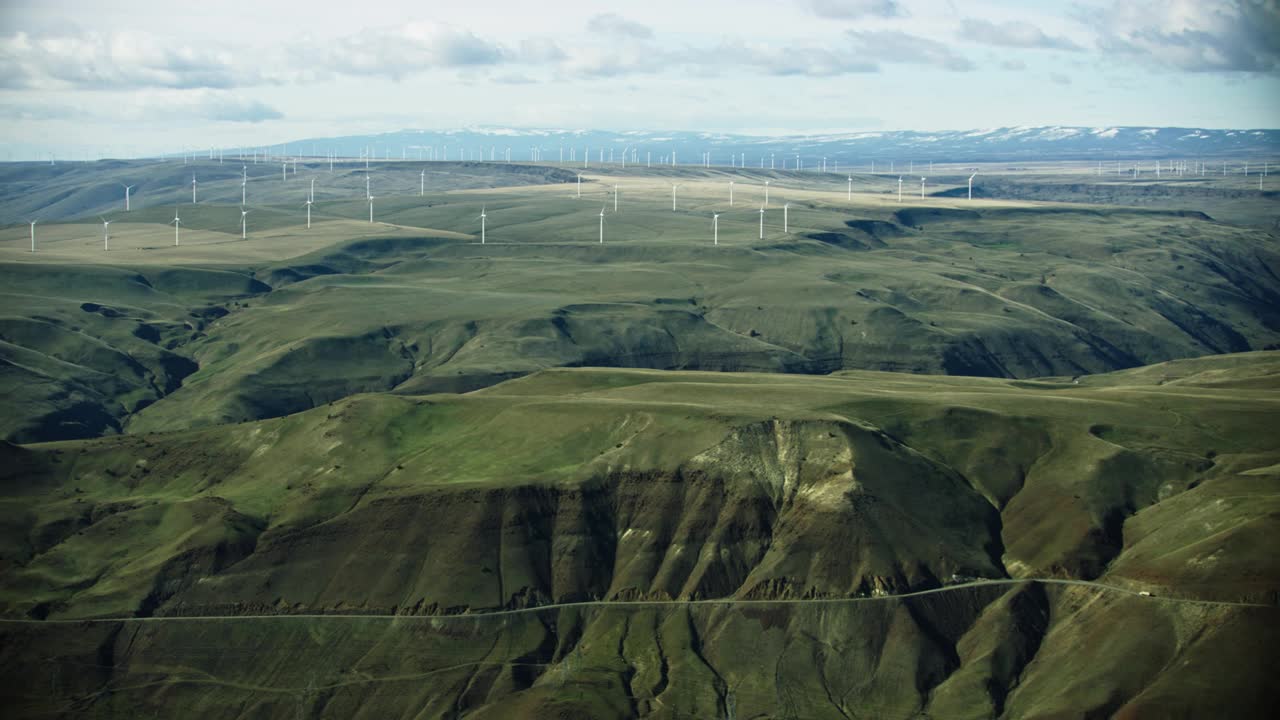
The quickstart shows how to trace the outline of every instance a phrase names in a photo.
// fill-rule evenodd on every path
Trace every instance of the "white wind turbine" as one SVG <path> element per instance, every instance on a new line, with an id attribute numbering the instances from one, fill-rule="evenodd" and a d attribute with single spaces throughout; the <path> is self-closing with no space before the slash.
<path id="1" fill-rule="evenodd" d="M 847 201 L 851 201 L 852 183 L 852 179 L 851 174 L 848 178 Z"/>
<path id="2" fill-rule="evenodd" d="M 673 212 L 676 211 L 676 189 L 681 186 L 678 184 L 672 184 L 672 208 Z"/>
<path id="3" fill-rule="evenodd" d="M 618 196 L 619 192 L 617 183 L 615 184 L 613 189 L 614 189 L 613 197 L 614 203 L 614 209 L 615 214 L 618 210 Z"/>
<path id="4" fill-rule="evenodd" d="M 972 201 L 972 194 L 973 182 L 974 178 L 979 173 L 975 172 L 969 176 L 968 181 L 968 199 Z"/>
<path id="5" fill-rule="evenodd" d="M 311 210 L 313 202 L 311 199 L 307 199 L 304 203 L 306 208 L 307 218 L 307 229 L 311 229 Z"/>
<path id="6" fill-rule="evenodd" d="M 369 208 L 369 223 L 371 224 L 374 222 L 373 217 L 373 203 L 374 197 L 370 195 L 368 198 Z"/>
<path id="7" fill-rule="evenodd" d="M 247 181 L 243 179 L 241 184 L 242 194 L 242 206 L 246 205 L 246 193 Z"/>
<path id="8" fill-rule="evenodd" d="M 311 178 L 310 184 L 310 188 L 308 196 L 309 201 L 314 201 L 314 192 L 315 178 Z"/>
<path id="9" fill-rule="evenodd" d="M 125 189 L 126 212 L 130 211 L 130 190 L 137 185 L 127 185 L 121 184 Z"/>
<path id="10" fill-rule="evenodd" d="M 898 179 L 898 197 L 897 199 L 898 203 L 902 203 L 902 198 L 903 178 L 900 176 Z"/>
<path id="11" fill-rule="evenodd" d="M 713 213 L 713 244 L 718 246 L 718 218 L 720 217 L 720 213 Z"/>
<path id="12" fill-rule="evenodd" d="M 764 180 L 764 205 L 767 206 L 769 197 L 769 190 L 770 180 Z"/>
<path id="13" fill-rule="evenodd" d="M 173 220 L 170 224 L 174 225 L 175 229 L 175 247 L 180 245 L 180 228 L 181 222 L 178 213 L 178 209 L 175 204 L 175 216 Z"/>
<path id="14" fill-rule="evenodd" d="M 577 174 L 577 185 L 576 196 L 579 200 L 581 197 L 581 174 Z"/>
<path id="15" fill-rule="evenodd" d="M 789 208 L 789 203 L 784 203 L 784 234 L 788 232 L 789 224 L 788 216 Z"/>
<path id="16" fill-rule="evenodd" d="M 193 174 L 191 186 L 192 186 L 192 204 L 196 204 L 196 193 L 197 183 L 196 176 Z"/>
<path id="17" fill-rule="evenodd" d="M 242 240 L 246 239 L 247 235 L 247 214 L 250 212 L 242 207 L 241 212 L 242 236 Z"/>
<path id="18" fill-rule="evenodd" d="M 32 253 L 36 252 L 36 241 L 34 229 L 37 222 L 36 220 L 29 221 L 30 227 L 30 237 L 31 251 Z"/>
<path id="19" fill-rule="evenodd" d="M 762 205 L 759 210 L 759 239 L 762 240 L 764 239 L 764 223 L 765 207 L 766 206 Z"/>
<path id="20" fill-rule="evenodd" d="M 372 200 L 372 197 L 370 187 L 370 175 L 366 171 L 366 196 L 367 200 Z"/>
<path id="21" fill-rule="evenodd" d="M 99 216 L 103 223 L 104 233 L 104 251 L 109 251 L 109 229 L 110 221 L 106 219 Z"/>
<path id="22" fill-rule="evenodd" d="M 734 181 L 730 180 L 728 184 L 729 184 L 729 203 L 732 208 L 734 204 Z"/>
<path id="23" fill-rule="evenodd" d="M 921 176 L 921 198 L 924 199 L 925 197 L 925 184 L 926 178 Z"/>
<path id="24" fill-rule="evenodd" d="M 605 212 L 605 208 L 603 205 L 599 215 L 599 244 L 603 244 L 603 231 Z"/>
<path id="25" fill-rule="evenodd" d="M 487 216 L 484 204 L 482 206 L 482 211 L 478 218 L 481 220 L 481 228 L 482 232 L 481 237 L 481 244 L 485 244 L 486 240 L 486 220 Z"/>
<path id="26" fill-rule="evenodd" d="M 288 167 L 288 162 L 286 161 L 282 163 L 282 181 L 287 181 Z"/>
<path id="27" fill-rule="evenodd" d="M 425 196 L 425 169 L 423 169 L 420 175 L 420 196 Z"/>

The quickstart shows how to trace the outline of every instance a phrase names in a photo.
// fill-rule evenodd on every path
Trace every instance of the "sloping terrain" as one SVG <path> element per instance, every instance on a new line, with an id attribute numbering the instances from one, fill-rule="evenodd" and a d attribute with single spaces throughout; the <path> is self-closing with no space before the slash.
<path id="1" fill-rule="evenodd" d="M 1003 377 L 1091 374 L 1178 358 L 1276 347 L 1280 340 L 1280 258 L 1268 233 L 1219 223 L 1199 213 L 1086 206 L 928 201 L 901 205 L 863 198 L 848 205 L 841 194 L 774 187 L 774 203 L 788 202 L 788 233 L 779 232 L 777 208 L 769 210 L 766 239 L 758 240 L 754 188 L 740 183 L 737 209 L 723 209 L 722 180 L 688 177 L 684 205 L 672 213 L 661 183 L 627 186 L 619 212 L 607 215 L 608 242 L 598 245 L 595 204 L 611 179 L 595 178 L 582 201 L 562 188 L 390 198 L 377 206 L 395 236 L 357 237 L 286 259 L 252 263 L 238 259 L 235 241 L 221 245 L 225 264 L 185 264 L 167 271 L 239 279 L 224 288 L 206 284 L 167 298 L 160 314 L 135 297 L 135 277 L 151 278 L 164 250 L 148 244 L 138 253 L 66 254 L 8 255 L 0 269 L 12 280 L 5 304 L 6 382 L 14 391 L 5 438 L 29 441 L 240 422 L 304 410 L 358 392 L 467 391 L 550 367 L 599 366 L 824 374 L 846 368 Z M 31 340 L 33 322 L 78 343 L 107 346 L 123 362 L 151 368 L 158 352 L 175 355 L 180 379 L 133 368 L 102 378 L 103 365 Z M 317 204 L 316 222 L 351 223 L 368 211 L 362 201 L 336 200 Z M 288 223 L 290 209 L 255 209 L 280 236 L 316 237 Z M 157 342 L 131 339 L 140 321 L 182 328 Z M 81 322 L 83 303 L 107 308 L 142 302 L 142 309 Z M 193 228 L 220 228 L 230 220 L 203 207 L 190 219 Z M 68 278 L 82 270 L 99 278 L 76 291 L 65 311 Z M 722 211 L 720 247 L 706 242 L 711 211 Z M 487 245 L 472 242 L 480 209 L 488 211 Z M 162 208 L 134 213 L 157 228 L 168 215 Z"/>
<path id="2" fill-rule="evenodd" d="M 0 663 L 9 679 L 5 703 L 25 714 L 139 714 L 181 705 L 212 718 L 297 713 L 329 717 L 919 717 L 1165 717 L 1181 713 L 1261 716 L 1275 695 L 1262 675 L 1274 645 L 1280 577 L 1270 546 L 1280 519 L 1275 482 L 1280 453 L 1270 430 L 1280 411 L 1280 354 L 1269 352 L 1182 361 L 1082 379 L 1033 381 L 848 372 L 826 377 L 599 369 L 549 370 L 466 395 L 360 395 L 279 419 L 177 432 L 3 448 L 0 609 L 6 616 Z"/>

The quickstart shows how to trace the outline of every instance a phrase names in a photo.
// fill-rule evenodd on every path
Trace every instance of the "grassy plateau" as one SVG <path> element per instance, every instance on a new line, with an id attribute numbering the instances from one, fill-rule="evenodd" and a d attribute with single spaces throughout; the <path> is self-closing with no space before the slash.
<path id="1" fill-rule="evenodd" d="M 27 224 L 0 227 L 0 702 L 10 717 L 410 718 L 1069 718 L 1266 717 L 1279 698 L 1270 674 L 1280 636 L 1280 441 L 1280 267 L 1273 196 L 1209 178 L 1163 190 L 1115 179 L 986 168 L 969 201 L 962 168 L 940 168 L 924 192 L 894 177 L 694 168 L 669 169 L 405 162 L 370 167 L 371 224 L 363 168 L 300 164 L 297 176 L 250 165 L 245 239 L 241 239 L 240 165 L 143 163 L 8 167 L 0 175 L 0 217 L 38 220 L 33 253 Z M 119 183 L 138 181 L 131 211 L 109 210 Z M 316 178 L 310 229 L 302 203 Z M 208 199 L 190 204 L 190 174 Z"/>

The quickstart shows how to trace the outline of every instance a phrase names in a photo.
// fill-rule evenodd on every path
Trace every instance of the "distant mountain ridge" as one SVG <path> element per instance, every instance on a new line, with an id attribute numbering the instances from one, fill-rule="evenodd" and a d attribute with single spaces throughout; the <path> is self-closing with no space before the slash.
<path id="1" fill-rule="evenodd" d="M 381 159 L 506 160 L 508 147 L 512 161 L 560 162 L 582 162 L 584 151 L 590 150 L 592 163 L 609 162 L 621 163 L 623 149 L 632 149 L 631 161 L 670 164 L 673 151 L 678 165 L 701 165 L 704 153 L 710 153 L 712 165 L 743 164 L 748 167 L 796 169 L 797 158 L 803 169 L 820 168 L 824 157 L 829 171 L 837 171 L 835 164 L 869 170 L 871 161 L 958 161 L 1175 159 L 1256 157 L 1259 164 L 1280 154 L 1280 129 L 1218 129 L 1128 126 L 1071 127 L 1067 126 L 1020 127 L 930 132 L 904 130 L 805 134 L 773 136 L 685 131 L 624 131 L 485 127 L 442 130 L 405 129 L 391 132 L 322 138 L 307 138 L 276 146 L 273 151 L 288 154 L 358 156 L 368 148 Z"/>

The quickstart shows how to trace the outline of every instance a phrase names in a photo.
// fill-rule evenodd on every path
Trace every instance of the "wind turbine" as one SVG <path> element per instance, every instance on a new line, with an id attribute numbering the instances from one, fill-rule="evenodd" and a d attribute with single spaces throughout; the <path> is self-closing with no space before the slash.
<path id="1" fill-rule="evenodd" d="M 135 185 L 122 185 L 125 189 L 126 212 L 130 211 L 130 191 Z"/>
<path id="2" fill-rule="evenodd" d="M 676 211 L 676 190 L 681 185 L 677 184 L 672 184 L 672 208 L 673 212 Z"/>
<path id="3" fill-rule="evenodd" d="M 784 203 L 784 234 L 788 232 L 789 225 L 788 216 L 789 207 L 789 203 Z"/>
<path id="4" fill-rule="evenodd" d="M 614 212 L 616 213 L 618 210 L 618 186 L 616 183 L 614 186 Z"/>
<path id="5" fill-rule="evenodd" d="M 175 228 L 175 246 L 179 246 L 180 242 L 180 228 L 181 222 L 178 213 L 178 209 L 175 204 L 175 217 L 171 223 Z"/>
<path id="6" fill-rule="evenodd" d="M 605 208 L 603 205 L 599 215 L 599 244 L 603 244 L 603 231 L 605 212 Z"/>
<path id="7" fill-rule="evenodd" d="M 420 196 L 425 196 L 425 169 L 423 169 L 420 175 Z"/>
<path id="8" fill-rule="evenodd" d="M 847 201 L 851 201 L 852 183 L 852 179 L 851 174 L 848 178 Z"/>
<path id="9" fill-rule="evenodd" d="M 764 235 L 764 229 L 763 227 L 764 223 L 765 207 L 766 206 L 762 205 L 759 210 L 759 239 L 763 241 Z"/>
<path id="10" fill-rule="evenodd" d="M 30 227 L 31 253 L 36 252 L 36 241 L 34 229 L 37 221 L 33 220 L 29 221 Z"/>
<path id="11" fill-rule="evenodd" d="M 313 202 L 310 198 L 303 203 L 306 207 L 307 213 L 307 228 L 310 229 L 311 227 L 311 207 Z"/>
<path id="12" fill-rule="evenodd" d="M 764 180 L 764 205 L 767 206 L 768 202 L 769 194 L 769 190 L 770 180 Z"/>
<path id="13" fill-rule="evenodd" d="M 972 195 L 973 179 L 979 173 L 975 172 L 968 177 L 968 199 L 972 201 Z"/>
<path id="14" fill-rule="evenodd" d="M 369 221 L 371 224 L 374 222 L 373 217 L 373 203 L 374 197 L 370 195 L 368 199 L 369 205 Z"/>
<path id="15" fill-rule="evenodd" d="M 718 219 L 720 215 L 719 213 L 713 213 L 713 237 L 714 239 L 713 244 L 718 246 Z"/>
<path id="16" fill-rule="evenodd" d="M 242 192 L 242 206 L 246 205 L 245 199 L 246 195 L 246 191 L 247 181 L 242 180 L 241 186 Z"/>
<path id="17" fill-rule="evenodd" d="M 926 179 L 925 177 L 921 177 L 921 199 L 925 198 L 925 183 Z"/>
<path id="18" fill-rule="evenodd" d="M 579 200 L 581 197 L 581 174 L 577 174 L 577 187 L 576 196 Z"/>
<path id="19" fill-rule="evenodd" d="M 196 204 L 196 192 L 197 182 L 196 177 L 193 173 L 192 182 L 192 204 Z"/>
<path id="20" fill-rule="evenodd" d="M 287 181 L 288 163 L 287 161 L 282 163 L 282 181 Z"/>
<path id="21" fill-rule="evenodd" d="M 897 198 L 898 203 L 902 203 L 902 194 L 903 180 L 901 176 L 898 179 L 898 200 Z"/>
<path id="22" fill-rule="evenodd" d="M 245 210 L 242 206 L 241 212 L 242 226 L 242 240 L 246 239 L 247 233 L 247 215 L 249 211 Z"/>
<path id="23" fill-rule="evenodd" d="M 110 221 L 106 219 L 99 216 L 103 222 L 104 232 L 104 251 L 109 251 L 109 229 Z"/>
<path id="24" fill-rule="evenodd" d="M 315 178 L 311 178 L 310 184 L 310 188 L 308 198 L 309 202 L 314 200 L 314 190 Z"/>
<path id="25" fill-rule="evenodd" d="M 734 186 L 734 181 L 730 180 L 728 184 L 729 184 L 729 203 L 732 208 L 734 204 L 734 196 L 733 192 Z"/>
<path id="26" fill-rule="evenodd" d="M 481 243 L 485 245 L 486 237 L 486 220 L 487 216 L 484 205 L 482 205 L 482 211 L 478 218 L 481 220 L 482 232 Z"/>
<path id="27" fill-rule="evenodd" d="M 366 197 L 368 200 L 372 200 L 372 197 L 370 189 L 370 176 L 368 172 L 366 172 Z"/>

